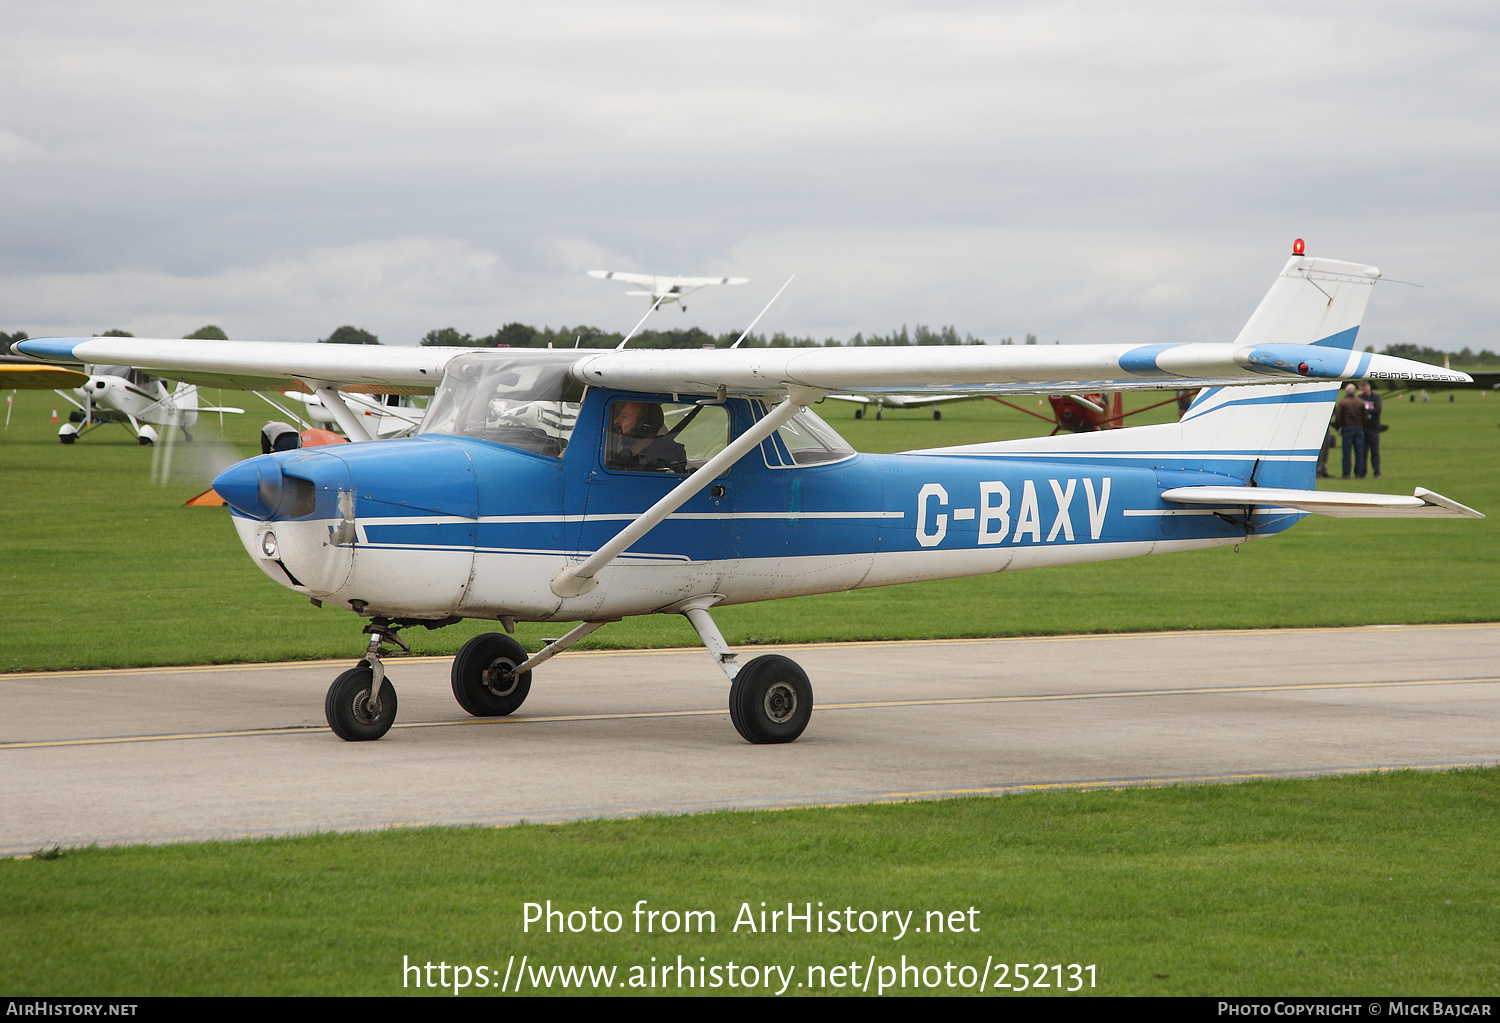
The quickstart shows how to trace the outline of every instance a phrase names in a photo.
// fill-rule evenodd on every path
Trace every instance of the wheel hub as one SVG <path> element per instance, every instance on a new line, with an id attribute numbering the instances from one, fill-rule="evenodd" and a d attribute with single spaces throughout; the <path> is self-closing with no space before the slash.
<path id="1" fill-rule="evenodd" d="M 359 692 L 354 699 L 352 709 L 355 717 L 360 723 L 368 725 L 375 723 L 379 717 L 380 710 L 379 703 L 372 706 L 371 691 L 367 689 Z"/>
<path id="2" fill-rule="evenodd" d="M 515 691 L 521 679 L 514 671 L 515 664 L 508 658 L 501 658 L 492 662 L 484 671 L 482 677 L 484 685 L 494 695 L 500 697 L 508 696 Z"/>
<path id="3" fill-rule="evenodd" d="M 769 686 L 764 699 L 764 710 L 769 719 L 778 724 L 783 723 L 792 718 L 796 711 L 797 701 L 795 690 L 787 683 L 779 682 Z"/>

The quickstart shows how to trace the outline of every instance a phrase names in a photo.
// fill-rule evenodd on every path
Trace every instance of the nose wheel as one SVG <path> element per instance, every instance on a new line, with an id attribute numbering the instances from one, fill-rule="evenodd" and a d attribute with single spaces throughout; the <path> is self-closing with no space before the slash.
<path id="1" fill-rule="evenodd" d="M 329 725 L 336 735 L 347 741 L 369 741 L 378 739 L 385 735 L 394 722 L 397 710 L 397 700 L 394 688 L 389 680 L 382 677 L 377 699 L 371 699 L 375 674 L 373 668 L 362 661 L 360 665 L 341 674 L 329 689 L 325 701 L 325 714 Z"/>
<path id="2" fill-rule="evenodd" d="M 325 701 L 325 717 L 333 732 L 346 741 L 371 741 L 382 738 L 392 726 L 397 712 L 396 692 L 386 675 L 382 658 L 385 643 L 392 643 L 409 653 L 411 648 L 396 635 L 400 628 L 411 623 L 377 617 L 363 630 L 371 636 L 365 656 L 356 666 L 338 676 L 328 691 Z"/>

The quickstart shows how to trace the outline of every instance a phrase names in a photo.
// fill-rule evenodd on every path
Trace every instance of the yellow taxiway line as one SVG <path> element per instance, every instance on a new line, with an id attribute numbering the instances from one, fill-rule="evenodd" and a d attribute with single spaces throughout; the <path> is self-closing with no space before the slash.
<path id="1" fill-rule="evenodd" d="M 1383 689 L 1444 685 L 1500 684 L 1500 677 L 1399 680 L 1364 682 L 1339 682 L 1179 688 L 1051 694 L 914 699 L 823 704 L 815 706 L 818 712 L 915 707 L 1053 702 L 1083 700 L 1169 697 L 1174 696 Z M 262 735 L 323 734 L 328 730 L 322 725 L 300 725 L 268 728 L 12 742 L 0 743 L 0 750 L 79 746 L 246 737 Z M 671 711 L 651 711 L 486 718 L 395 723 L 392 729 L 406 729 L 487 725 L 518 725 L 586 721 L 608 721 L 725 715 L 728 708 Z"/>
<path id="2" fill-rule="evenodd" d="M 1500 629 L 1500 622 L 1467 623 L 1389 624 L 1269 629 L 1250 628 L 987 637 L 758 644 L 742 644 L 739 649 L 754 651 L 887 648 L 1004 643 L 1039 643 L 1160 639 L 1176 637 L 1219 637 L 1282 634 L 1312 634 L 1345 633 L 1363 630 L 1391 631 L 1398 630 L 1432 631 L 1450 630 Z M 214 671 L 269 671 L 325 666 L 347 667 L 359 658 L 353 655 L 344 658 L 291 661 L 122 668 L 78 669 L 0 673 L 0 682 L 42 678 L 96 677 L 103 675 L 175 674 Z M 704 654 L 703 646 L 570 650 L 556 656 L 578 658 L 648 656 L 666 654 Z M 388 665 L 450 663 L 453 655 L 387 656 Z"/>

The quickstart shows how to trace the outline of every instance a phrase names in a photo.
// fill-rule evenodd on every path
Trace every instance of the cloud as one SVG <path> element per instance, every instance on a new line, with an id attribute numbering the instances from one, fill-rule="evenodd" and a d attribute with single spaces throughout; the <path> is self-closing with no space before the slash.
<path id="1" fill-rule="evenodd" d="M 7 15 L 14 56 L 0 82 L 0 279 L 10 325 L 160 323 L 209 313 L 276 336 L 310 337 L 350 320 L 401 338 L 441 325 L 488 331 L 505 319 L 629 326 L 637 305 L 580 274 L 596 265 L 664 273 L 745 273 L 753 285 L 691 302 L 685 321 L 720 331 L 748 321 L 789 272 L 800 278 L 770 317 L 804 332 L 885 331 L 917 318 L 979 333 L 1039 331 L 1081 341 L 1235 330 L 1296 235 L 1330 256 L 1387 263 L 1393 255 L 1444 286 L 1444 303 L 1400 322 L 1410 341 L 1493 347 L 1496 189 L 1499 14 L 1486 5 L 963 3 L 788 3 L 566 2 L 529 6 L 389 2 L 263 5 L 250 9 L 183 3 L 35 5 Z"/>

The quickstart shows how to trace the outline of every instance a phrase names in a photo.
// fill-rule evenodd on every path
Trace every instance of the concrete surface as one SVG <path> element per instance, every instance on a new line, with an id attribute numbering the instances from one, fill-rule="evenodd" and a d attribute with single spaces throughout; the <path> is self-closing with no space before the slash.
<path id="1" fill-rule="evenodd" d="M 346 662 L 0 675 L 0 855 L 60 844 L 154 842 L 428 823 L 497 823 L 916 798 L 1039 787 L 1162 782 L 1500 762 L 1500 625 L 1151 634 L 1025 639 L 838 644 L 745 650 L 740 660 L 775 649 L 799 661 L 812 679 L 817 707 L 807 732 L 793 745 L 755 747 L 740 740 L 728 720 L 726 682 L 703 650 L 571 653 L 538 668 L 529 700 L 512 719 L 471 719 L 450 695 L 448 658 L 388 661 L 400 702 L 397 724 L 379 743 L 344 743 L 323 724 L 323 693 Z"/>

